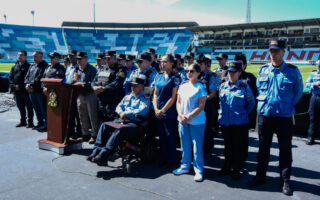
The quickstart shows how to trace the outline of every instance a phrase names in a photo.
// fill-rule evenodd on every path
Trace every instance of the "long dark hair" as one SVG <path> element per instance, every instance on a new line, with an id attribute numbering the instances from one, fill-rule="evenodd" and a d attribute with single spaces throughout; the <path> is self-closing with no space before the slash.
<path id="1" fill-rule="evenodd" d="M 173 63 L 172 68 L 173 69 L 177 67 L 177 62 L 173 55 L 169 54 L 164 55 L 167 56 L 169 60 L 169 62 Z"/>

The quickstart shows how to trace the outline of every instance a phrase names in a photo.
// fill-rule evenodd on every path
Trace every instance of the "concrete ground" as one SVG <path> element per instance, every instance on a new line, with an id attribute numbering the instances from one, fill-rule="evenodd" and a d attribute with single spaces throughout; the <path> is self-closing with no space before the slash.
<path id="1" fill-rule="evenodd" d="M 255 132 L 250 132 L 250 141 L 249 156 L 240 181 L 233 181 L 228 177 L 220 177 L 216 175 L 223 163 L 223 140 L 217 139 L 213 155 L 206 158 L 206 165 L 204 173 L 205 180 L 200 183 L 193 182 L 193 174 L 179 176 L 175 176 L 168 171 L 160 169 L 156 164 L 147 164 L 137 163 L 133 169 L 136 173 L 131 177 L 126 177 L 118 167 L 121 163 L 119 158 L 109 164 L 113 167 L 100 167 L 95 164 L 86 161 L 86 156 L 90 154 L 92 146 L 87 144 L 83 145 L 84 149 L 74 152 L 70 155 L 59 158 L 55 153 L 38 149 L 37 140 L 46 138 L 46 134 L 24 128 L 14 128 L 20 119 L 16 108 L 12 108 L 10 111 L 0 114 L 0 199 L 30 199 L 34 200 L 57 199 L 164 199 L 250 199 L 254 200 L 259 199 L 293 199 L 297 200 L 320 199 L 320 145 L 307 146 L 302 138 L 296 137 L 293 141 L 293 151 L 292 186 L 294 190 L 293 196 L 288 197 L 279 192 L 278 155 L 277 140 L 275 136 L 271 151 L 270 164 L 268 171 L 267 184 L 254 188 L 249 188 L 246 183 L 252 178 L 255 173 L 258 140 Z"/>

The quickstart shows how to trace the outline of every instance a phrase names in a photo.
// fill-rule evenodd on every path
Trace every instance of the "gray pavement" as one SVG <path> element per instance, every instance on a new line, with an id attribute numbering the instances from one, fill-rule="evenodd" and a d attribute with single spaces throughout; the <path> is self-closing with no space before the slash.
<path id="1" fill-rule="evenodd" d="M 320 199 L 320 145 L 306 146 L 302 138 L 293 139 L 293 154 L 292 183 L 294 191 L 293 196 L 288 197 L 279 192 L 278 156 L 277 139 L 274 137 L 268 171 L 267 184 L 256 188 L 250 188 L 245 184 L 255 174 L 258 139 L 255 132 L 250 133 L 250 153 L 240 181 L 231 181 L 230 177 L 220 177 L 216 175 L 223 162 L 223 141 L 218 138 L 214 154 L 206 158 L 206 167 L 204 173 L 205 180 L 201 183 L 194 183 L 193 174 L 176 176 L 169 172 L 161 169 L 155 164 L 147 164 L 137 163 L 134 167 L 135 175 L 131 177 L 126 177 L 119 168 L 120 164 L 120 158 L 109 164 L 113 167 L 100 167 L 85 160 L 90 153 L 91 145 L 84 144 L 84 149 L 60 158 L 55 153 L 38 149 L 37 139 L 46 138 L 46 134 L 24 128 L 14 128 L 20 119 L 16 107 L 11 110 L 0 114 L 0 199 L 30 199 L 34 200 L 57 199 L 164 199 L 266 199 L 293 199 L 297 200 Z"/>

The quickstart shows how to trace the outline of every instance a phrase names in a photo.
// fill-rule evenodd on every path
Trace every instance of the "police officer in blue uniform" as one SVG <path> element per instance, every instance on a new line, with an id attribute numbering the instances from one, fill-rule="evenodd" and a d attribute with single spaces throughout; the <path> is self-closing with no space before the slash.
<path id="1" fill-rule="evenodd" d="M 125 57 L 126 63 L 126 77 L 124 81 L 123 88 L 123 89 L 126 95 L 127 94 L 129 93 L 128 83 L 130 83 L 130 80 L 129 79 L 133 71 L 134 71 L 138 68 L 134 65 L 133 61 L 135 60 L 135 56 L 133 55 L 125 55 L 126 59 Z M 125 87 L 127 87 L 127 93 L 125 88 Z"/>
<path id="2" fill-rule="evenodd" d="M 145 53 L 146 54 L 139 54 L 137 59 L 138 69 L 134 70 L 131 74 L 129 78 L 124 82 L 124 88 L 125 94 L 129 94 L 130 92 L 130 83 L 133 77 L 138 75 L 139 74 L 143 74 L 145 75 L 147 79 L 146 83 L 146 87 L 150 88 L 157 73 L 157 71 L 152 67 L 151 66 L 151 62 L 152 60 L 150 55 Z"/>
<path id="3" fill-rule="evenodd" d="M 123 83 L 125 79 L 126 75 L 126 69 L 122 65 L 118 64 L 115 51 L 107 51 L 105 55 L 107 58 L 107 67 L 100 70 L 97 74 L 94 85 L 93 89 L 97 95 L 98 99 L 99 120 L 102 122 L 107 121 L 113 120 L 115 116 L 115 109 L 118 103 L 120 102 L 124 95 L 123 89 Z"/>
<path id="4" fill-rule="evenodd" d="M 308 110 L 310 118 L 310 122 L 308 132 L 308 139 L 306 143 L 308 145 L 313 145 L 314 143 L 315 135 L 318 130 L 319 132 L 320 124 L 320 64 L 319 62 L 318 70 L 313 70 L 308 77 L 307 81 L 305 83 L 306 88 L 311 89 L 312 96 L 311 97 L 309 105 L 309 110 Z"/>
<path id="5" fill-rule="evenodd" d="M 159 63 L 157 61 L 157 57 L 155 49 L 152 48 L 148 48 L 146 52 L 148 54 L 151 56 L 151 67 L 157 71 L 158 72 L 160 72 L 161 71 Z"/>
<path id="6" fill-rule="evenodd" d="M 219 67 L 213 70 L 213 72 L 214 72 L 220 77 L 221 83 L 225 81 L 227 75 L 227 71 L 228 67 L 227 68 L 228 55 L 224 53 L 220 53 L 217 57 L 216 55 L 216 59 L 218 62 Z"/>
<path id="7" fill-rule="evenodd" d="M 180 54 L 174 54 L 174 57 L 177 63 L 177 65 L 175 69 L 174 69 L 177 74 L 178 72 L 179 76 L 180 74 L 181 80 L 183 82 L 188 80 L 186 71 L 184 70 L 183 65 L 183 60 Z"/>
<path id="8" fill-rule="evenodd" d="M 108 162 L 108 157 L 114 153 L 116 148 L 124 139 L 128 139 L 138 137 L 140 133 L 139 130 L 140 127 L 145 125 L 144 121 L 140 119 L 147 117 L 151 107 L 150 104 L 150 100 L 149 96 L 144 94 L 144 85 L 146 82 L 146 76 L 141 74 L 137 74 L 139 75 L 132 78 L 131 83 L 131 93 L 125 96 L 117 106 L 116 111 L 120 118 L 114 120 L 115 123 L 119 123 L 122 128 L 115 129 L 103 123 L 101 124 L 99 132 L 93 150 L 92 154 L 86 159 L 90 161 L 95 162 L 99 165 L 104 165 Z"/>
<path id="9" fill-rule="evenodd" d="M 155 115 L 157 119 L 157 127 L 160 143 L 160 156 L 159 160 L 161 167 L 168 168 L 172 168 L 176 161 L 176 140 L 178 132 L 178 123 L 177 118 L 176 103 L 177 91 L 179 86 L 181 82 L 180 76 L 174 72 L 174 69 L 176 64 L 173 56 L 168 54 L 162 57 L 161 64 L 162 72 L 157 74 L 152 85 L 155 87 L 153 99 L 153 103 Z"/>
<path id="10" fill-rule="evenodd" d="M 292 116 L 295 111 L 294 107 L 298 102 L 302 95 L 303 91 L 303 81 L 299 70 L 296 66 L 286 63 L 283 59 L 285 52 L 285 41 L 281 40 L 271 40 L 269 47 L 270 57 L 272 62 L 261 67 L 258 73 L 257 84 L 259 95 L 257 98 L 258 102 L 257 109 L 259 116 L 259 147 L 257 171 L 256 176 L 248 183 L 250 186 L 254 186 L 264 184 L 269 160 L 273 134 L 277 133 L 280 154 L 279 159 L 279 168 L 282 192 L 286 195 L 292 195 L 292 190 L 289 183 L 291 173 L 292 157 L 292 141 L 293 123 Z"/>
<path id="11" fill-rule="evenodd" d="M 212 153 L 214 145 L 214 136 L 216 135 L 216 131 L 215 127 L 217 123 L 217 116 L 218 114 L 217 109 L 218 109 L 215 104 L 214 99 L 216 95 L 219 88 L 220 82 L 220 78 L 213 72 L 209 70 L 211 69 L 207 67 L 208 63 L 212 64 L 211 63 L 211 59 L 208 58 L 203 55 L 205 54 L 200 54 L 197 59 L 197 63 L 200 65 L 201 71 L 201 75 L 199 79 L 199 83 L 200 82 L 205 86 L 207 94 L 208 94 L 206 103 L 205 108 L 206 120 L 206 124 L 204 140 L 203 149 L 204 155 L 207 155 Z"/>
<path id="12" fill-rule="evenodd" d="M 220 104 L 219 117 L 218 121 L 221 126 L 221 129 L 224 140 L 225 147 L 224 152 L 225 159 L 224 164 L 222 168 L 219 173 L 220 176 L 225 176 L 231 173 L 231 178 L 234 180 L 240 180 L 240 170 L 244 151 L 240 151 L 245 148 L 243 146 L 248 144 L 243 142 L 242 138 L 247 134 L 249 119 L 248 115 L 250 111 L 254 108 L 255 104 L 254 97 L 249 86 L 245 83 L 240 80 L 239 79 L 242 69 L 242 63 L 237 61 L 232 61 L 228 68 L 228 77 L 227 81 L 221 84 L 219 92 Z"/>

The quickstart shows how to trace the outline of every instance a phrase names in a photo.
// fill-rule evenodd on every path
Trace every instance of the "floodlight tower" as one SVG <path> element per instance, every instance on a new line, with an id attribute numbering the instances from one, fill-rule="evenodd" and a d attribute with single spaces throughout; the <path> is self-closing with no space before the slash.
<path id="1" fill-rule="evenodd" d="M 31 10 L 32 18 L 32 24 L 34 27 L 34 17 L 35 11 L 33 10 Z"/>
<path id="2" fill-rule="evenodd" d="M 5 22 L 6 24 L 7 22 L 7 15 L 5 14 L 3 15 Z"/>
<path id="3" fill-rule="evenodd" d="M 249 0 L 247 2 L 247 8 L 246 19 L 246 23 L 251 23 L 251 1 Z"/>

